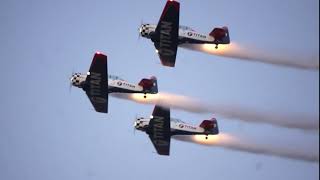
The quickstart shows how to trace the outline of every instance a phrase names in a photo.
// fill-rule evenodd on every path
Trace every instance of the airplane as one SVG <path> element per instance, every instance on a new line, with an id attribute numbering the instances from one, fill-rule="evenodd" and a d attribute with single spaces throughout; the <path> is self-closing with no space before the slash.
<path id="1" fill-rule="evenodd" d="M 165 66 L 174 67 L 175 65 L 177 51 L 177 47 L 184 44 L 216 44 L 215 48 L 217 49 L 219 44 L 229 44 L 230 42 L 229 32 L 227 27 L 218 28 L 214 28 L 208 35 L 196 32 L 196 31 L 189 27 L 179 25 L 179 14 L 180 6 L 179 2 L 172 0 L 168 0 L 161 15 L 160 19 L 157 25 L 153 24 L 141 24 L 139 31 L 139 36 L 149 39 L 153 42 L 162 64 Z"/>
<path id="2" fill-rule="evenodd" d="M 73 73 L 70 79 L 70 87 L 74 86 L 83 89 L 86 93 L 92 104 L 97 112 L 106 113 L 108 112 L 108 93 L 143 93 L 145 99 L 147 96 L 147 94 L 154 94 L 158 93 L 157 78 L 153 76 L 149 79 L 144 78 L 137 84 L 130 83 L 124 80 L 117 76 L 112 75 L 108 75 L 107 64 L 107 56 L 100 52 L 96 52 L 93 58 L 88 74 L 78 73 Z"/>
<path id="3" fill-rule="evenodd" d="M 206 135 L 206 139 L 208 139 L 208 135 L 215 135 L 219 133 L 217 121 L 215 118 L 208 120 L 203 120 L 201 124 L 198 126 L 191 125 L 184 122 L 178 119 L 172 118 L 170 116 L 170 109 L 157 105 L 156 105 L 150 118 L 143 118 L 145 117 L 136 118 L 134 124 L 134 128 L 141 131 L 146 132 L 149 136 L 149 137 L 153 144 L 158 154 L 163 155 L 169 155 L 170 151 L 170 142 L 171 136 L 178 135 Z"/>

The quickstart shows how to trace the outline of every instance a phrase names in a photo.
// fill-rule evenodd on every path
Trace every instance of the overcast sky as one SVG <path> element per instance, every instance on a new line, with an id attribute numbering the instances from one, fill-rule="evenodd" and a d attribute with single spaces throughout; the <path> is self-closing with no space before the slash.
<path id="1" fill-rule="evenodd" d="M 179 48 L 175 68 L 162 67 L 150 40 L 142 38 L 138 39 L 138 28 L 141 22 L 157 23 L 166 0 L 138 0 L 134 1 L 98 0 L 90 1 L 68 0 L 31 0 L 27 1 L 9 0 L 1 0 L 0 5 L 0 74 L 2 78 L 0 94 L 1 103 L 0 136 L 0 179 L 12 180 L 57 179 L 63 180 L 76 179 L 80 180 L 89 179 L 160 179 L 263 179 L 287 179 L 296 180 L 319 179 L 319 163 L 314 163 L 277 157 L 240 152 L 217 147 L 209 147 L 173 140 L 171 142 L 171 155 L 167 157 L 157 155 L 148 137 L 142 132 L 133 133 L 133 120 L 136 115 L 149 116 L 153 109 L 153 105 L 144 105 L 109 97 L 109 114 L 96 113 L 82 90 L 74 87 L 69 93 L 69 81 L 72 71 L 87 72 L 95 51 L 101 51 L 108 55 L 108 68 L 110 74 L 118 75 L 131 82 L 138 82 L 143 78 L 155 75 L 158 79 L 159 91 L 174 93 L 196 98 L 209 103 L 239 104 L 244 107 L 272 112 L 276 112 L 304 114 L 319 117 L 319 70 L 303 70 L 215 56 Z M 319 54 L 319 0 L 290 0 L 276 1 L 236 0 L 214 1 L 210 0 L 192 1 L 180 0 L 180 23 L 191 27 L 200 32 L 209 33 L 214 27 L 228 25 L 231 41 L 250 45 L 269 50 L 274 49 L 304 54 Z M 267 141 L 273 136 L 287 142 L 292 142 L 297 138 L 307 141 L 310 133 L 299 130 L 275 127 L 263 124 L 250 124 L 218 116 L 220 132 L 246 133 Z M 211 118 L 213 114 L 198 114 L 172 109 L 172 115 L 194 125 L 200 124 L 202 120 Z M 315 141 L 314 148 L 319 147 L 319 142 Z M 317 131 L 313 136 L 320 137 Z"/>

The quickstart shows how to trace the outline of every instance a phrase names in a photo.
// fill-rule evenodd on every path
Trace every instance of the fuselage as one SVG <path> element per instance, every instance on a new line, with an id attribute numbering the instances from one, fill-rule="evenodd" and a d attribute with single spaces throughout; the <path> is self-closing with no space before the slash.
<path id="1" fill-rule="evenodd" d="M 210 44 L 214 43 L 215 38 L 211 36 L 206 34 L 199 33 L 195 31 L 191 28 L 186 26 L 179 26 L 178 36 L 179 44 L 179 45 L 182 44 L 188 43 L 193 44 L 197 44 L 210 43 Z M 150 24 L 142 24 L 139 30 L 141 36 L 152 40 L 154 41 L 154 39 L 152 37 L 155 32 L 156 26 L 158 25 Z"/>
<path id="2" fill-rule="evenodd" d="M 124 80 L 117 76 L 111 75 L 109 75 L 108 78 L 108 93 L 116 92 L 119 93 L 136 93 L 143 92 L 143 90 L 144 90 L 142 86 L 136 84 L 130 83 Z M 82 88 L 85 86 L 85 82 L 88 74 L 74 73 L 71 78 L 70 80 L 72 84 L 72 85 L 77 87 Z"/>
<path id="3" fill-rule="evenodd" d="M 172 118 L 170 120 L 171 135 L 190 135 L 203 134 L 207 135 L 212 134 L 217 134 L 212 131 L 207 131 L 203 128 L 201 127 L 188 124 L 178 119 Z M 152 119 L 152 117 L 148 118 L 146 118 L 140 117 L 142 118 L 137 118 L 134 123 L 134 128 L 141 131 L 147 132 L 150 120 Z"/>

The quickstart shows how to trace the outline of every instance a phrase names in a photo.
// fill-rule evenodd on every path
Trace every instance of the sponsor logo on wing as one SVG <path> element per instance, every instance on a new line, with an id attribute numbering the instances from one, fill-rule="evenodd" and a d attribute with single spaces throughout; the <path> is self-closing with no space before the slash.
<path id="1" fill-rule="evenodd" d="M 101 92 L 102 88 L 101 87 L 101 75 L 100 73 L 92 72 L 90 74 L 90 87 L 89 91 L 91 96 L 91 100 L 94 102 L 99 103 L 105 103 L 106 101 L 102 93 L 106 93 L 105 92 Z"/>
<path id="2" fill-rule="evenodd" d="M 173 23 L 172 22 L 162 21 L 161 20 L 160 31 L 160 47 L 159 52 L 161 55 L 168 56 L 173 56 L 175 53 L 175 51 L 171 50 L 172 38 L 172 33 L 171 35 Z"/>
<path id="3" fill-rule="evenodd" d="M 159 146 L 167 146 L 168 144 L 168 142 L 162 139 L 165 139 L 164 128 L 164 122 L 163 117 L 154 117 L 153 133 L 152 137 L 153 135 L 153 140 L 154 144 L 158 145 Z"/>

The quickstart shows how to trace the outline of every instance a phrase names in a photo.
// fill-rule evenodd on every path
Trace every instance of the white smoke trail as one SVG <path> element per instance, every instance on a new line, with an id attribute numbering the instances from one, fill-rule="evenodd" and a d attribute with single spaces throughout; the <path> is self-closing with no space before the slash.
<path id="1" fill-rule="evenodd" d="M 212 135 L 206 140 L 204 135 L 182 136 L 173 136 L 173 138 L 178 140 L 209 146 L 221 147 L 229 149 L 258 154 L 270 155 L 275 156 L 288 158 L 292 159 L 308 161 L 315 162 L 319 162 L 319 140 L 315 137 L 311 138 L 313 141 L 307 141 L 299 140 L 292 142 L 279 142 L 279 140 L 273 140 L 272 144 L 269 140 L 270 139 L 256 140 L 242 137 L 238 135 L 226 134 L 221 133 L 218 135 Z"/>
<path id="2" fill-rule="evenodd" d="M 164 106 L 182 110 L 190 112 L 199 113 L 212 113 L 221 115 L 225 117 L 232 118 L 243 121 L 257 123 L 266 123 L 278 126 L 281 126 L 289 128 L 296 128 L 306 130 L 319 130 L 319 117 L 310 117 L 301 115 L 293 114 L 281 114 L 274 112 L 264 112 L 253 109 L 241 107 L 234 104 L 210 104 L 202 102 L 201 101 L 184 96 L 167 93 L 162 93 L 155 94 L 148 94 L 147 98 L 143 98 L 143 94 L 122 94 L 112 93 L 113 96 L 120 98 L 125 99 L 144 104 L 156 104 Z"/>
<path id="3" fill-rule="evenodd" d="M 221 56 L 234 58 L 239 59 L 259 62 L 277 65 L 293 67 L 293 68 L 310 69 L 319 70 L 319 57 L 318 53 L 312 55 L 308 55 L 299 53 L 291 52 L 283 52 L 285 51 L 280 52 L 275 50 L 271 51 L 262 50 L 257 48 L 238 44 L 238 43 L 233 42 L 228 45 L 219 45 L 219 49 L 215 49 L 215 45 L 211 44 L 185 44 L 180 46 L 187 49 L 189 49 L 204 52 L 210 54 Z"/>

